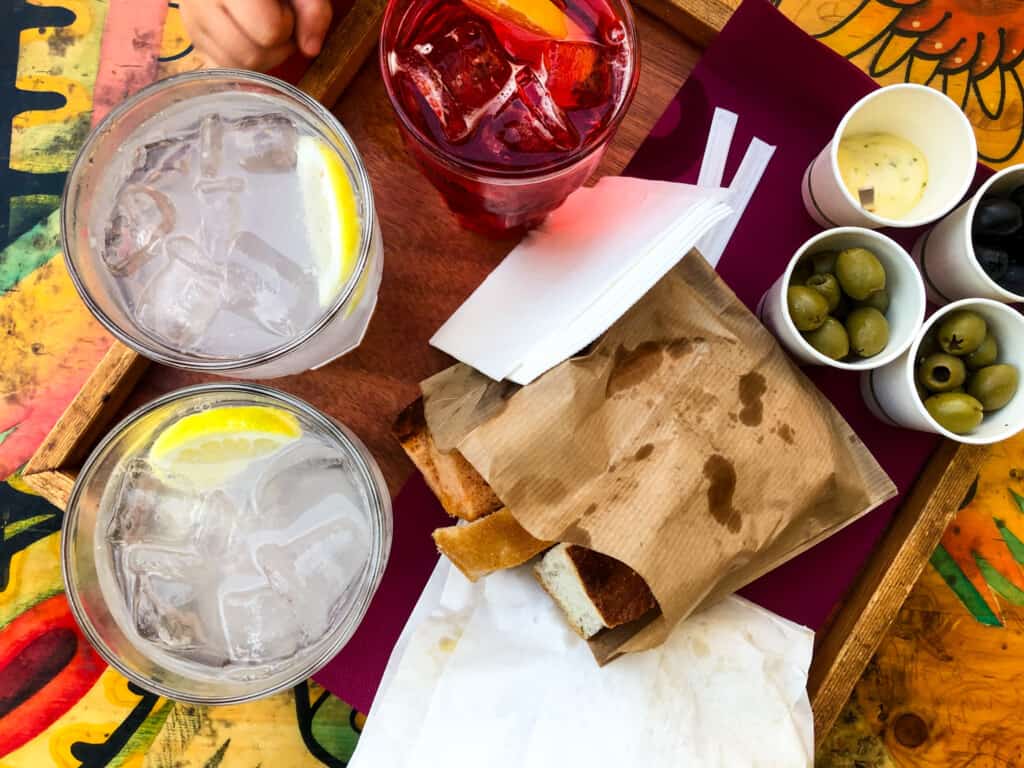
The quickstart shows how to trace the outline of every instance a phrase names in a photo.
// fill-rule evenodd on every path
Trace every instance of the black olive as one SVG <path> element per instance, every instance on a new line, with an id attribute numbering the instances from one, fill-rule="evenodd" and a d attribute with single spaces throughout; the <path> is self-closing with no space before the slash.
<path id="1" fill-rule="evenodd" d="M 1014 234 L 1024 226 L 1024 217 L 1022 217 L 1021 207 L 1012 201 L 998 198 L 982 198 L 977 206 L 972 224 L 972 233 L 982 237 L 996 237 Z"/>
<path id="2" fill-rule="evenodd" d="M 1001 286 L 1012 293 L 1019 295 L 1024 295 L 1024 264 L 1019 263 L 1015 263 L 1010 265 L 1002 278 L 998 281 Z"/>
<path id="3" fill-rule="evenodd" d="M 1024 210 L 1024 185 L 1019 186 L 1010 193 L 1009 198 Z"/>
<path id="4" fill-rule="evenodd" d="M 1000 281 L 1006 273 L 1009 266 L 1009 258 L 1008 253 L 1004 250 L 976 243 L 974 246 L 974 253 L 980 265 L 989 276 L 995 281 Z"/>

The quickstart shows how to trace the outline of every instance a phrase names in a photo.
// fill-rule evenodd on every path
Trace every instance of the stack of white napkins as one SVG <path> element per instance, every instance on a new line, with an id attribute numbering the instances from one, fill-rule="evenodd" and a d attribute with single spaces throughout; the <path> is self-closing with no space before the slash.
<path id="1" fill-rule="evenodd" d="M 442 560 L 396 648 L 351 764 L 353 768 L 544 768 L 552 766 L 598 768 L 699 766 L 703 768 L 800 767 L 812 764 L 812 716 L 805 689 L 814 633 L 734 596 L 680 624 L 661 648 L 621 658 L 599 669 L 585 643 L 571 632 L 526 568 L 501 572 L 473 585 Z"/>
<path id="2" fill-rule="evenodd" d="M 543 224 L 512 251 L 432 338 L 430 343 L 494 379 L 527 384 L 601 335 L 713 228 L 728 217 L 727 190 L 625 177 L 604 177 L 594 187 L 577 189 Z"/>

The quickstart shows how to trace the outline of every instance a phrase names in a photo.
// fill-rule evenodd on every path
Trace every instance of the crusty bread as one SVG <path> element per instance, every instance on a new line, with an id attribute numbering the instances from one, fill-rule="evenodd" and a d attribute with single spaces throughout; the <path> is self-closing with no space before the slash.
<path id="1" fill-rule="evenodd" d="M 657 605 L 652 593 L 644 581 L 636 572 L 620 561 L 589 549 L 563 543 L 551 548 L 534 568 L 535 574 L 544 588 L 564 612 L 572 628 L 585 639 L 589 639 L 603 629 L 616 627 L 640 618 Z"/>
<path id="2" fill-rule="evenodd" d="M 486 482 L 472 466 L 458 451 L 442 452 L 436 446 L 425 422 L 422 397 L 407 407 L 397 418 L 393 430 L 406 453 L 423 475 L 428 485 L 449 515 L 472 522 L 499 509 L 504 506 Z"/>
<path id="3" fill-rule="evenodd" d="M 549 547 L 551 543 L 536 539 L 521 526 L 506 507 L 497 512 L 469 524 L 435 529 L 433 537 L 440 552 L 451 560 L 471 582 L 496 571 L 521 565 Z"/>

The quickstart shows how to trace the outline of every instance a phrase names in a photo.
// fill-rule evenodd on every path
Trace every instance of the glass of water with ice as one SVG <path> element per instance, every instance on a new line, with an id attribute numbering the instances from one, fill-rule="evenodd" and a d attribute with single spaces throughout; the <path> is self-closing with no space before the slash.
<path id="1" fill-rule="evenodd" d="M 317 671 L 341 649 L 357 628 L 381 579 L 391 544 L 391 506 L 383 476 L 365 447 L 349 431 L 304 402 L 275 390 L 253 384 L 205 384 L 176 391 L 134 412 L 110 432 L 89 457 L 75 483 L 64 524 L 61 564 L 71 609 L 89 640 L 109 664 L 147 690 L 175 699 L 212 704 L 245 701 L 291 687 Z"/>
<path id="2" fill-rule="evenodd" d="M 347 133 L 328 109 L 286 83 L 264 75 L 234 70 L 209 70 L 177 75 L 144 89 L 112 111 L 89 136 L 68 175 L 60 216 L 64 250 L 71 278 L 91 311 L 112 334 L 145 356 L 165 364 L 240 378 L 272 378 L 318 367 L 353 349 L 363 338 L 375 305 L 382 272 L 382 242 L 366 168 Z"/>

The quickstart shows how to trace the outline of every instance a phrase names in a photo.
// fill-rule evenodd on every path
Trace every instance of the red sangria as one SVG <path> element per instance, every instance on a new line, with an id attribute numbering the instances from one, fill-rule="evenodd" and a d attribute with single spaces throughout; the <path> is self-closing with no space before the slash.
<path id="1" fill-rule="evenodd" d="M 633 97 L 638 73 L 636 33 L 627 0 L 390 0 L 382 31 L 381 62 L 386 86 L 397 113 L 401 132 L 413 157 L 464 226 L 491 235 L 513 234 L 537 225 L 592 173 Z"/>

